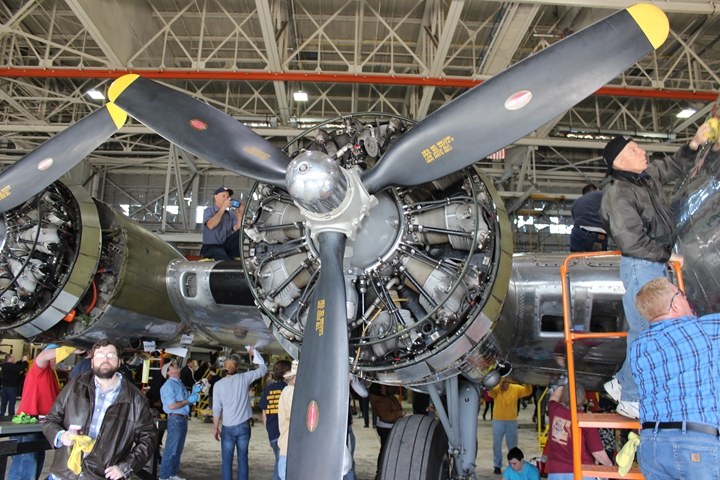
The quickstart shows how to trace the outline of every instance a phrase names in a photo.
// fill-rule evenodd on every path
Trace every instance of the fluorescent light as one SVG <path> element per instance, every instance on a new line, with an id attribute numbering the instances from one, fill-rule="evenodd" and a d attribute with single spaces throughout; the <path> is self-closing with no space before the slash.
<path id="1" fill-rule="evenodd" d="M 92 89 L 87 91 L 87 93 L 92 99 L 97 100 L 103 100 L 106 98 L 105 97 L 102 92 L 99 91 L 94 89 Z"/>
<path id="2" fill-rule="evenodd" d="M 308 101 L 308 97 L 307 93 L 300 91 L 293 93 L 293 97 L 296 102 L 303 102 Z"/>
<path id="3" fill-rule="evenodd" d="M 686 108 L 676 115 L 678 119 L 679 118 L 688 118 L 690 117 L 697 112 L 697 110 L 692 108 Z"/>

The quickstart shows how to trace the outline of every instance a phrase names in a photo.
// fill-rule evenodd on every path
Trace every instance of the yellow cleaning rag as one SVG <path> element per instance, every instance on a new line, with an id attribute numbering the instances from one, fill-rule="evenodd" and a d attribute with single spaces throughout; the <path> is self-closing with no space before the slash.
<path id="1" fill-rule="evenodd" d="M 73 353 L 76 349 L 76 347 L 68 346 L 62 346 L 64 347 L 59 347 L 55 349 L 56 355 L 56 363 L 60 363 Z"/>
<path id="2" fill-rule="evenodd" d="M 71 435 L 70 438 L 75 440 L 74 444 L 67 463 L 68 467 L 73 473 L 77 475 L 81 473 L 82 453 L 87 453 L 91 452 L 96 441 L 87 435 Z"/>
<path id="3" fill-rule="evenodd" d="M 616 462 L 619 468 L 618 469 L 619 474 L 624 477 L 630 469 L 634 460 L 636 451 L 640 443 L 640 437 L 633 432 L 630 432 L 628 436 L 628 440 L 627 442 L 616 456 Z"/>

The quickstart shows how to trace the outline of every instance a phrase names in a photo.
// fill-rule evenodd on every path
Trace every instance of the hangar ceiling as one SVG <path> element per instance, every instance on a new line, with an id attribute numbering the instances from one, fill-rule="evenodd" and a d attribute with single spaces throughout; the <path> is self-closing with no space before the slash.
<path id="1" fill-rule="evenodd" d="M 219 108 L 282 146 L 304 128 L 349 112 L 376 112 L 419 120 L 492 75 L 623 7 L 633 4 L 625 1 L 563 0 L 532 2 L 401 0 L 0 0 L 0 163 L 8 165 L 51 136 L 101 106 L 104 100 L 92 100 L 86 92 L 92 89 L 105 93 L 113 79 L 129 71 L 156 79 Z M 689 138 L 708 113 L 720 85 L 720 21 L 714 2 L 671 0 L 655 3 L 670 17 L 670 36 L 664 45 L 589 98 L 507 150 L 506 159 L 480 161 L 515 212 L 555 209 L 558 215 L 588 182 L 601 183 L 604 175 L 600 152 L 607 138 L 625 132 L 647 141 L 649 151 L 672 151 Z M 153 230 L 179 234 L 196 231 L 194 208 L 210 203 L 212 190 L 221 183 L 246 191 L 251 183 L 176 148 L 141 125 L 131 121 L 72 172 L 97 198 L 123 209 Z M 698 112 L 683 120 L 675 115 L 688 107 Z M 296 102 L 292 95 L 298 90 L 308 94 L 307 102 Z M 175 205 L 171 213 L 162 205 Z"/>

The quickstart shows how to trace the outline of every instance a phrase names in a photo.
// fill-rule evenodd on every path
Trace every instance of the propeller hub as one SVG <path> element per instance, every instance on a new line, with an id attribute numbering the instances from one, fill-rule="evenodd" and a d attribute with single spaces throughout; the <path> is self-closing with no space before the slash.
<path id="1" fill-rule="evenodd" d="M 348 189 L 347 180 L 335 162 L 325 154 L 315 151 L 305 151 L 298 155 L 288 166 L 286 173 L 286 182 L 287 190 L 296 202 L 306 210 L 318 214 L 325 214 L 337 209 L 343 203 Z"/>

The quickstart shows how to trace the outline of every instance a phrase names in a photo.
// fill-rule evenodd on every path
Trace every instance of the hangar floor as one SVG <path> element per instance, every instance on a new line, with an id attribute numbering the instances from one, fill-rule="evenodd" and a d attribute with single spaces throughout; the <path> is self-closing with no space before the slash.
<path id="1" fill-rule="evenodd" d="M 221 478 L 220 451 L 219 442 L 215 441 L 212 434 L 212 423 L 204 423 L 197 419 L 192 419 L 181 463 L 180 476 L 189 480 L 214 480 Z M 256 410 L 250 445 L 249 461 L 250 469 L 249 480 L 271 480 L 274 457 L 267 440 L 267 435 L 260 419 L 260 413 Z M 379 438 L 373 428 L 363 428 L 362 419 L 354 421 L 354 431 L 357 441 L 355 455 L 357 480 L 373 480 L 375 475 L 377 456 L 380 447 Z M 492 455 L 492 430 L 490 421 L 483 421 L 480 416 L 478 430 L 479 448 L 476 473 L 479 480 L 500 480 L 501 476 L 493 474 Z M 528 404 L 528 408 L 520 411 L 519 420 L 519 447 L 523 450 L 526 460 L 539 455 L 537 441 L 536 427 L 532 420 L 533 406 Z M 42 478 L 47 478 L 54 453 L 48 452 Z M 410 410 L 410 405 L 406 401 L 403 405 L 406 410 Z M 508 449 L 503 444 L 503 459 Z M 505 469 L 508 461 L 503 460 Z"/>

